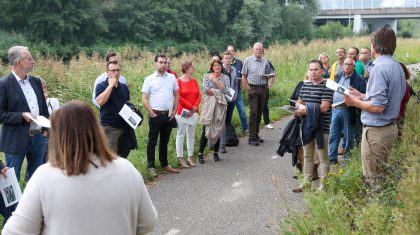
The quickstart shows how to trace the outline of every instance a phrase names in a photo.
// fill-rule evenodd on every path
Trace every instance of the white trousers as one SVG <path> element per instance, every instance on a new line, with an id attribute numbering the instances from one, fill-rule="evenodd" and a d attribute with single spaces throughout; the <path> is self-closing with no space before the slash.
<path id="1" fill-rule="evenodd" d="M 189 156 L 193 156 L 195 140 L 195 133 L 197 121 L 194 125 L 185 124 L 187 123 L 180 121 L 180 119 L 179 115 L 176 115 L 175 117 L 177 121 L 177 128 L 176 147 L 177 157 L 183 157 L 183 154 L 184 136 L 186 132 L 187 146 L 188 157 Z"/>

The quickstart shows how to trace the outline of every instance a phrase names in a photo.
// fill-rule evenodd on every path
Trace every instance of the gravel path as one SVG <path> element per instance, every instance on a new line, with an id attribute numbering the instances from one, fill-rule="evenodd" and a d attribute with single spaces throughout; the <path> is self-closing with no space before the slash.
<path id="1" fill-rule="evenodd" d="M 270 130 L 262 129 L 260 135 L 266 142 L 256 147 L 247 144 L 247 137 L 242 138 L 238 147 L 227 148 L 228 153 L 219 155 L 223 160 L 215 163 L 211 158 L 207 158 L 205 164 L 189 169 L 185 169 L 178 175 L 161 175 L 155 183 L 149 187 L 149 192 L 159 214 L 159 221 L 152 234 L 278 234 L 278 222 L 287 215 L 289 209 L 296 210 L 301 210 L 305 208 L 302 194 L 293 194 L 290 189 L 297 186 L 298 182 L 292 178 L 291 155 L 287 155 L 283 158 L 277 156 L 276 152 L 282 129 L 292 117 L 288 117 L 278 122 L 273 124 L 274 128 Z"/>

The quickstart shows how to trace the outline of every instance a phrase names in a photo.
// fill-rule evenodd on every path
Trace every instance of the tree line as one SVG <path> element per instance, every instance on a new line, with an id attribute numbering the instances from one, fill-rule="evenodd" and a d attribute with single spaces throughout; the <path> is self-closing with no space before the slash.
<path id="1" fill-rule="evenodd" d="M 8 37 L 7 42 L 27 42 L 35 44 L 46 54 L 53 53 L 59 47 L 70 50 L 101 45 L 111 46 L 128 44 L 135 44 L 148 49 L 178 46 L 181 51 L 195 52 L 204 49 L 220 51 L 228 44 L 235 44 L 239 49 L 249 47 L 254 41 L 261 41 L 267 45 L 275 41 L 296 41 L 304 39 L 310 39 L 313 35 L 313 18 L 317 13 L 318 9 L 317 0 L 169 0 L 165 1 L 147 0 L 79 0 L 70 1 L 64 0 L 1 0 L 0 5 L 0 34 L 3 38 Z M 4 41 L 2 45 L 6 46 Z"/>

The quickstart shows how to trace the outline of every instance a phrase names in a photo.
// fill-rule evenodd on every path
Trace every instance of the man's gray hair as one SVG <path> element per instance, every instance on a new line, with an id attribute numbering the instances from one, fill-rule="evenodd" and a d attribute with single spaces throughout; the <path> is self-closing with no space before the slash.
<path id="1" fill-rule="evenodd" d="M 11 47 L 8 51 L 8 56 L 9 64 L 12 66 L 16 64 L 16 62 L 22 60 L 24 57 L 23 53 L 24 51 L 28 51 L 28 47 L 20 46 L 13 46 L 15 47 Z"/>

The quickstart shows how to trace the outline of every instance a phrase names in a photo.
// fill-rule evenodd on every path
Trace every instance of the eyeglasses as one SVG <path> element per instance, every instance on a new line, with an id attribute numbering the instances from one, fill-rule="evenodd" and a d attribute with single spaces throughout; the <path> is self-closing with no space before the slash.
<path id="1" fill-rule="evenodd" d="M 111 72 L 120 72 L 120 69 L 114 69 L 112 70 L 108 70 Z"/>

